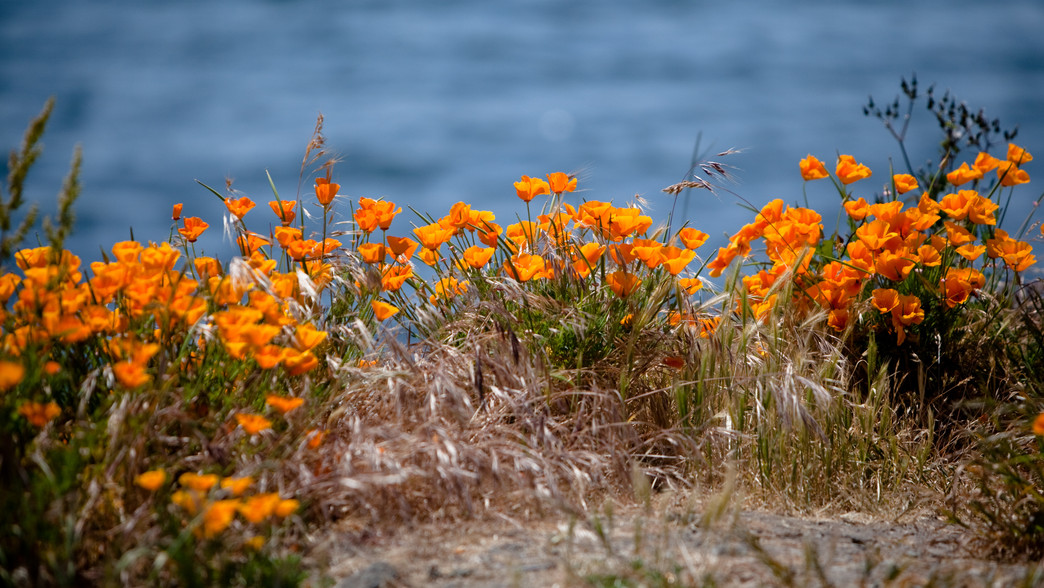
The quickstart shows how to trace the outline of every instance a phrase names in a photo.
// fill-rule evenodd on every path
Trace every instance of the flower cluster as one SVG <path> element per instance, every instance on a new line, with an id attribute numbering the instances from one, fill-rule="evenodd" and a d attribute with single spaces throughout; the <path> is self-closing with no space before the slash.
<path id="1" fill-rule="evenodd" d="M 870 204 L 864 197 L 853 198 L 846 186 L 871 176 L 871 170 L 846 154 L 839 157 L 833 177 L 820 160 L 810 154 L 798 164 L 805 181 L 831 178 L 842 194 L 844 211 L 850 220 L 851 233 L 823 251 L 820 244 L 822 228 L 819 215 L 807 209 L 785 207 L 779 199 L 765 206 L 752 224 L 745 225 L 708 265 L 712 275 L 719 275 L 738 256 L 750 256 L 752 239 L 763 238 L 771 266 L 743 279 L 755 317 L 764 317 L 776 302 L 776 281 L 785 274 L 792 275 L 796 286 L 791 304 L 801 307 L 812 301 L 829 313 L 829 324 L 840 332 L 851 323 L 856 302 L 871 297 L 873 307 L 888 320 L 899 345 L 905 340 L 907 329 L 924 321 L 924 305 L 942 305 L 950 310 L 966 303 L 971 296 L 986 285 L 987 275 L 998 271 L 997 259 L 1016 276 L 1035 263 L 1031 245 L 996 228 L 999 205 L 994 199 L 1000 188 L 1029 182 L 1028 173 L 1019 166 L 1032 160 L 1032 154 L 1011 143 L 1005 161 L 980 152 L 973 165 L 964 164 L 944 176 L 953 191 L 933 200 L 927 191 L 897 199 L 920 188 L 916 178 L 902 173 L 892 176 L 891 196 Z M 987 194 L 960 186 L 980 180 L 994 170 L 998 179 Z"/>

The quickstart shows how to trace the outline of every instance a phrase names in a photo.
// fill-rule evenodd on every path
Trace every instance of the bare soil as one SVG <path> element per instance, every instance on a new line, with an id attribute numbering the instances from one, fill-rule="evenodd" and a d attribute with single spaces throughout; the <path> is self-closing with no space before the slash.
<path id="1" fill-rule="evenodd" d="M 337 588 L 400 586 L 479 587 L 596 586 L 1044 586 L 1044 567 L 1040 564 L 1003 562 L 977 547 L 970 532 L 929 512 L 909 513 L 891 517 L 852 512 L 833 513 L 829 516 L 781 514 L 762 509 L 728 508 L 712 518 L 706 507 L 681 494 L 658 496 L 648 507 L 612 505 L 582 516 L 558 513 L 522 521 L 496 516 L 447 524 L 431 524 L 390 532 L 348 531 L 332 544 L 331 576 L 337 579 Z"/>

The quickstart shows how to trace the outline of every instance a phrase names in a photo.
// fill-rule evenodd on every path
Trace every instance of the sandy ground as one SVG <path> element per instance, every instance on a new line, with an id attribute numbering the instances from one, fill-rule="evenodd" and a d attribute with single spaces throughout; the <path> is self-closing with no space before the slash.
<path id="1" fill-rule="evenodd" d="M 400 586 L 481 587 L 590 586 L 1044 586 L 1044 566 L 997 561 L 976 548 L 968 531 L 929 513 L 906 514 L 898 520 L 850 512 L 826 517 L 782 515 L 762 510 L 726 509 L 711 520 L 707 510 L 677 496 L 659 497 L 648 507 L 615 507 L 581 517 L 562 515 L 521 522 L 503 518 L 416 527 L 393 535 L 375 535 L 362 542 L 343 541 L 335 550 L 330 573 L 337 581 L 337 588 Z"/>

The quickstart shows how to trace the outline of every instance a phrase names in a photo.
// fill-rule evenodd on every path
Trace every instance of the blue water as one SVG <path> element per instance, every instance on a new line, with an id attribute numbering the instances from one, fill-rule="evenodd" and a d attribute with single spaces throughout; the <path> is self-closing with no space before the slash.
<path id="1" fill-rule="evenodd" d="M 875 177 L 856 186 L 868 197 L 887 181 L 889 157 L 899 166 L 899 150 L 878 121 L 861 115 L 868 94 L 885 103 L 897 95 L 899 78 L 915 72 L 924 87 L 932 81 L 1006 124 L 1020 124 L 1019 142 L 1044 159 L 1044 4 L 1037 0 L 986 2 L 831 1 L 751 2 L 483 0 L 289 1 L 1 1 L 0 6 L 0 146 L 15 148 L 29 119 L 52 94 L 58 99 L 40 164 L 30 177 L 28 196 L 51 206 L 76 144 L 85 150 L 78 230 L 69 245 L 87 259 L 99 258 L 99 247 L 127 237 L 162 240 L 168 236 L 170 205 L 184 201 L 186 214 L 202 216 L 214 226 L 199 243 L 205 251 L 228 251 L 219 231 L 222 204 L 193 180 L 221 188 L 230 176 L 235 188 L 264 204 L 271 196 L 264 171 L 269 170 L 284 199 L 296 196 L 303 153 L 319 112 L 325 115 L 327 146 L 344 159 L 334 170 L 344 195 L 382 197 L 441 216 L 458 199 L 491 209 L 509 223 L 520 208 L 511 184 L 521 176 L 579 170 L 582 197 L 624 202 L 641 194 L 660 220 L 671 207 L 660 189 L 683 179 L 698 135 L 705 146 L 745 150 L 725 159 L 738 180 L 727 188 L 757 205 L 778 197 L 797 203 L 805 201 L 796 162 L 810 152 L 830 161 L 838 151 L 852 154 L 875 169 Z M 699 192 L 684 210 L 694 225 L 714 235 L 706 254 L 747 219 L 735 196 L 723 191 L 719 197 Z M 936 136 L 930 115 L 918 106 L 909 145 L 915 163 L 935 155 Z M 808 186 L 809 203 L 829 213 L 837 202 L 823 182 Z M 1014 218 L 1023 216 L 1041 192 L 1039 179 L 1018 193 Z M 263 231 L 271 219 L 266 206 L 245 217 L 252 227 Z M 392 226 L 405 234 L 410 216 Z"/>

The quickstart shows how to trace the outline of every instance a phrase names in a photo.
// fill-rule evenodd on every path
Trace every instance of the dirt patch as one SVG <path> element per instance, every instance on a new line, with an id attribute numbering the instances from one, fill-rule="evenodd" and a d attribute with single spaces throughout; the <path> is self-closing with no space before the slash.
<path id="1" fill-rule="evenodd" d="M 1044 567 L 995 561 L 973 549 L 968 531 L 926 513 L 897 522 L 860 513 L 844 513 L 828 518 L 786 515 L 756 510 L 729 511 L 711 522 L 699 506 L 682 503 L 676 495 L 650 508 L 616 507 L 581 517 L 562 515 L 523 522 L 501 519 L 423 526 L 389 536 L 371 538 L 364 545 L 342 546 L 333 559 L 330 574 L 338 579 L 337 588 L 396 586 L 482 587 L 487 586 L 788 586 L 1044 586 Z"/>

